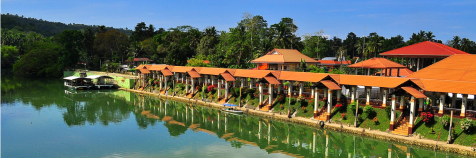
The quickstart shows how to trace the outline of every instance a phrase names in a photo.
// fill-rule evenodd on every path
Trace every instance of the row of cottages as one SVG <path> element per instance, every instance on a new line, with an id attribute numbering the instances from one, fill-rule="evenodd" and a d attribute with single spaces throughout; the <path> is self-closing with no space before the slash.
<path id="1" fill-rule="evenodd" d="M 417 112 L 433 110 L 440 116 L 446 114 L 450 111 L 456 111 L 458 117 L 470 117 L 474 119 L 476 104 L 474 97 L 476 93 L 476 64 L 473 64 L 476 59 L 476 55 L 454 55 L 406 77 L 394 77 L 332 74 L 266 70 L 254 70 L 219 68 L 174 66 L 164 65 L 141 65 L 136 68 L 139 79 L 137 83 L 142 87 L 146 87 L 148 78 L 159 79 L 160 89 L 159 94 L 172 95 L 170 89 L 173 83 L 183 83 L 192 87 L 186 89 L 188 98 L 192 98 L 199 90 L 193 88 L 198 85 L 215 85 L 219 91 L 225 91 L 224 96 L 219 96 L 218 103 L 226 103 L 230 98 L 229 91 L 230 87 L 253 88 L 259 90 L 259 110 L 270 111 L 276 98 L 275 94 L 284 94 L 288 97 L 303 97 L 307 99 L 317 98 L 314 103 L 314 118 L 325 121 L 329 120 L 331 112 L 336 103 L 352 103 L 358 100 L 361 105 L 371 105 L 377 108 L 384 108 L 391 105 L 391 120 L 389 129 L 399 134 L 413 134 L 413 126 Z M 471 109 L 468 109 L 468 96 L 473 100 Z M 319 109 L 318 100 L 324 101 L 326 105 Z M 429 97 L 431 101 L 431 106 L 425 106 L 425 101 Z M 402 111 L 401 116 L 396 116 L 396 111 Z M 453 96 L 451 101 L 446 97 L 450 94 Z M 269 95 L 267 100 L 262 99 L 264 95 Z M 297 91 L 292 90 L 294 86 L 298 86 Z M 283 86 L 285 82 L 289 82 L 289 86 Z M 372 89 L 380 89 L 377 93 Z M 461 101 L 456 97 L 461 95 Z"/>

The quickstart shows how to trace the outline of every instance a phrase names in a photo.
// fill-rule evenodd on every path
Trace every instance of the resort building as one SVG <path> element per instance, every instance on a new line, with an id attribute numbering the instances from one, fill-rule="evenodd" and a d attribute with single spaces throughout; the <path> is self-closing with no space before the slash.
<path id="1" fill-rule="evenodd" d="M 218 93 L 215 102 L 220 103 L 226 103 L 231 99 L 231 87 L 251 88 L 256 90 L 259 104 L 256 108 L 263 111 L 271 111 L 275 105 L 276 100 L 280 96 L 309 100 L 309 104 L 314 114 L 314 119 L 325 121 L 329 121 L 333 110 L 337 104 L 358 102 L 360 106 L 370 105 L 376 108 L 391 107 L 391 114 L 389 128 L 393 133 L 405 135 L 414 133 L 414 122 L 419 111 L 432 111 L 439 115 L 446 115 L 450 111 L 455 111 L 459 118 L 465 117 L 475 119 L 476 100 L 473 98 L 476 93 L 476 64 L 473 64 L 476 59 L 476 55 L 453 55 L 419 71 L 405 77 L 394 77 L 376 76 L 335 74 L 266 70 L 254 70 L 219 68 L 177 66 L 161 65 L 142 65 L 136 68 L 137 73 L 140 77 L 136 83 L 140 85 L 137 89 L 147 87 L 147 78 L 159 79 L 160 87 L 155 93 L 167 95 L 175 95 L 174 90 L 171 90 L 175 83 L 184 83 L 187 87 L 185 97 L 192 98 L 200 90 L 196 87 L 213 85 L 217 87 Z M 397 76 L 401 76 L 398 70 L 406 67 L 399 64 L 385 64 L 385 60 L 375 59 L 387 67 L 373 67 L 379 69 L 383 69 L 386 75 L 395 74 L 389 70 L 397 69 Z M 272 50 L 266 58 L 270 59 L 274 56 L 283 57 L 283 55 L 272 54 L 282 50 Z M 431 97 L 429 106 L 424 103 Z M 319 101 L 325 102 L 324 106 L 319 106 Z M 395 111 L 400 111 L 399 116 Z M 296 50 L 285 50 L 285 52 Z M 265 61 L 263 57 L 260 61 Z"/>
<path id="2" fill-rule="evenodd" d="M 345 60 L 339 59 L 336 57 L 325 57 L 320 60 L 318 60 L 318 66 L 329 68 L 338 68 L 342 65 L 344 66 L 352 64 L 350 60 Z"/>
<path id="3" fill-rule="evenodd" d="M 318 61 L 311 58 L 305 55 L 294 49 L 273 49 L 273 50 L 269 52 L 265 55 L 261 57 L 251 61 L 251 63 L 256 63 L 257 65 L 257 69 L 260 70 L 274 70 L 291 71 L 295 71 L 299 70 L 301 64 L 301 60 L 305 61 L 308 67 L 311 65 L 317 66 L 318 62 Z"/>
<path id="4" fill-rule="evenodd" d="M 400 58 L 401 64 L 406 66 L 413 71 L 417 71 L 437 62 L 438 61 L 453 55 L 464 54 L 469 54 L 459 50 L 445 45 L 440 43 L 426 41 L 404 47 L 392 50 L 386 52 L 380 53 L 380 56 L 383 56 L 387 58 Z"/>

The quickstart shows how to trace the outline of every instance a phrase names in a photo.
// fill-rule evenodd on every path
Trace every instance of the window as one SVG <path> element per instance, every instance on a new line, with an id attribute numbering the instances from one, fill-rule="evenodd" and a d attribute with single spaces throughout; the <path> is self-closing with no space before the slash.
<path id="1" fill-rule="evenodd" d="M 288 69 L 286 65 L 285 67 L 284 65 L 283 70 L 287 70 Z"/>

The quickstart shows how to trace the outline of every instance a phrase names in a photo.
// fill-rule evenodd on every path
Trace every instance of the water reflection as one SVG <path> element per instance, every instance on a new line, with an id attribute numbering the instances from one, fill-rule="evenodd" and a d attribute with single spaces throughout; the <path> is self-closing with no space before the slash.
<path id="1" fill-rule="evenodd" d="M 234 148 L 240 148 L 245 145 L 258 147 L 268 153 L 279 153 L 295 157 L 400 157 L 462 157 L 444 153 L 436 153 L 430 150 L 382 141 L 350 134 L 321 129 L 316 129 L 304 126 L 243 115 L 238 115 L 228 114 L 214 109 L 178 102 L 161 100 L 155 97 L 143 96 L 135 97 L 134 104 L 136 116 L 144 117 L 140 120 L 147 120 L 148 126 L 153 126 L 153 121 L 163 122 L 172 137 L 178 137 L 183 134 L 188 130 L 207 133 L 225 140 Z"/>

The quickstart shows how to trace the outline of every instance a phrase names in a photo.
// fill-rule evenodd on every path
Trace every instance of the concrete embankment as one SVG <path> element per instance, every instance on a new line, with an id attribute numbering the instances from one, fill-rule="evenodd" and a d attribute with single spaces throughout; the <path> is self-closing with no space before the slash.
<path id="1" fill-rule="evenodd" d="M 324 128 L 358 135 L 380 139 L 401 143 L 419 146 L 427 148 L 434 149 L 436 144 L 436 149 L 438 150 L 476 157 L 476 152 L 470 147 L 454 144 L 446 144 L 446 142 L 440 141 L 438 143 L 434 140 L 424 139 L 420 139 L 416 137 L 411 137 L 403 136 L 375 130 L 371 130 L 349 126 L 344 126 L 340 124 L 334 123 L 325 123 Z M 286 115 L 281 115 L 277 113 L 266 112 L 247 108 L 237 108 L 248 114 L 272 119 L 291 122 L 305 125 L 315 127 L 319 125 L 319 121 L 317 120 L 307 118 L 297 117 L 290 118 Z M 223 106 L 219 104 L 211 102 L 206 102 L 199 100 L 192 99 L 174 96 L 168 96 L 155 93 L 147 92 L 136 90 L 124 88 L 118 88 L 121 90 L 144 94 L 158 97 L 170 100 L 179 101 L 215 108 L 223 108 Z M 445 140 L 446 136 L 441 136 L 442 140 Z"/>

